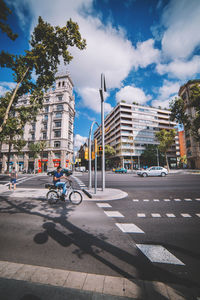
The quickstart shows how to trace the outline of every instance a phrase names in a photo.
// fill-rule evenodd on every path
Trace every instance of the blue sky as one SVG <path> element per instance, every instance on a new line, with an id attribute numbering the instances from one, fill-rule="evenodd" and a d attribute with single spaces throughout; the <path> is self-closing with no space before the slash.
<path id="1" fill-rule="evenodd" d="M 28 41 L 39 16 L 53 25 L 64 26 L 69 18 L 79 23 L 81 35 L 87 40 L 87 49 L 83 51 L 71 49 L 74 59 L 67 67 L 60 66 L 61 71 L 68 70 L 75 85 L 76 113 L 75 125 L 76 145 L 80 145 L 88 135 L 90 126 L 93 119 L 100 123 L 100 100 L 99 93 L 101 72 L 105 74 L 108 91 L 107 90 L 105 108 L 107 114 L 121 99 L 131 104 L 134 100 L 143 105 L 168 107 L 169 101 L 176 96 L 180 86 L 188 80 L 200 78 L 200 0 L 194 0 L 70 0 L 14 0 L 4 0 L 13 12 L 8 21 L 14 31 L 20 35 L 14 43 L 3 34 L 0 35 L 1 50 L 7 50 L 11 53 L 19 54 L 29 47 Z M 0 95 L 13 86 L 12 73 L 4 68 L 0 73 Z"/>

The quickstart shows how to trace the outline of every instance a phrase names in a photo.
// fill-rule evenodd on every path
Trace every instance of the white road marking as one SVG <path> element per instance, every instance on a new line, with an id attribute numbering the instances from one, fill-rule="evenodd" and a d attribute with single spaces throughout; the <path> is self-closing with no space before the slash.
<path id="1" fill-rule="evenodd" d="M 148 202 L 150 200 L 148 199 L 143 199 L 143 201 Z"/>
<path id="2" fill-rule="evenodd" d="M 110 204 L 106 203 L 97 203 L 98 208 L 99 207 L 106 208 L 110 207 L 108 208 L 112 207 Z"/>
<path id="3" fill-rule="evenodd" d="M 184 263 L 177 258 L 165 248 L 163 246 L 159 245 L 153 245 L 139 244 L 135 244 L 151 262 L 158 263 L 162 263 L 180 265 L 185 265 Z"/>
<path id="4" fill-rule="evenodd" d="M 139 227 L 132 223 L 116 223 L 116 225 L 122 232 L 129 233 L 144 233 L 144 231 L 142 231 Z"/>
<path id="5" fill-rule="evenodd" d="M 200 217 L 200 214 L 195 214 L 199 217 Z"/>
<path id="6" fill-rule="evenodd" d="M 120 212 L 116 211 L 104 211 L 105 214 L 109 217 L 124 217 Z"/>
<path id="7" fill-rule="evenodd" d="M 181 216 L 184 217 L 191 217 L 191 215 L 186 213 L 181 213 Z"/>
<path id="8" fill-rule="evenodd" d="M 16 184 L 20 183 L 27 180 L 32 179 L 32 177 L 24 177 L 20 178 L 16 180 Z M 10 180 L 8 183 L 4 184 L 6 186 L 10 184 Z"/>
<path id="9" fill-rule="evenodd" d="M 152 215 L 151 213 L 152 217 L 160 217 L 162 216 L 158 213 L 152 213 Z"/>
<path id="10" fill-rule="evenodd" d="M 195 200 L 200 201 L 200 198 L 196 198 Z"/>
<path id="11" fill-rule="evenodd" d="M 177 198 L 175 198 L 174 201 L 181 201 L 181 199 Z"/>
<path id="12" fill-rule="evenodd" d="M 177 217 L 173 214 L 169 213 L 165 214 L 168 215 L 166 216 L 172 218 Z"/>
<path id="13" fill-rule="evenodd" d="M 157 199 L 153 199 L 154 202 L 159 202 L 161 200 Z"/>
<path id="14" fill-rule="evenodd" d="M 140 201 L 138 199 L 133 199 L 132 201 L 136 202 Z"/>
<path id="15" fill-rule="evenodd" d="M 146 214 L 142 213 L 138 213 L 137 216 L 138 217 L 146 217 Z"/>
<path id="16" fill-rule="evenodd" d="M 164 199 L 164 201 L 168 202 L 172 200 L 169 199 Z"/>
<path id="17" fill-rule="evenodd" d="M 192 199 L 190 198 L 186 198 L 183 200 L 188 201 L 192 201 Z"/>

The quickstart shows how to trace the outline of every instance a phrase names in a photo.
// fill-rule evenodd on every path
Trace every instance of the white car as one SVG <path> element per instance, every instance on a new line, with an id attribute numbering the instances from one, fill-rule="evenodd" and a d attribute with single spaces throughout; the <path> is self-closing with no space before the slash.
<path id="1" fill-rule="evenodd" d="M 140 176 L 144 177 L 151 176 L 161 176 L 163 177 L 167 175 L 168 173 L 167 169 L 159 166 L 153 166 L 147 169 L 143 170 L 141 170 L 137 171 L 137 175 Z"/>

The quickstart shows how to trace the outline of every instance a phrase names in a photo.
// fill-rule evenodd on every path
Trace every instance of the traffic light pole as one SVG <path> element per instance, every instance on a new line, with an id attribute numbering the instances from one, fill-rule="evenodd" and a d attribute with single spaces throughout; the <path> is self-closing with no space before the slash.
<path id="1" fill-rule="evenodd" d="M 88 144 L 89 148 L 88 151 L 89 149 L 89 184 L 88 188 L 91 189 L 92 187 L 92 180 L 91 165 L 91 140 L 92 132 L 94 124 L 98 125 L 96 126 L 99 127 L 98 123 L 95 121 L 94 120 L 90 128 L 89 136 L 89 140 Z"/>

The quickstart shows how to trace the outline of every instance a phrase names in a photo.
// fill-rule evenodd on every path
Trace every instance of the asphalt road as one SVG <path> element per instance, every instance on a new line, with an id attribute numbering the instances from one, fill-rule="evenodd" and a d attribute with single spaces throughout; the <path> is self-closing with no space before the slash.
<path id="1" fill-rule="evenodd" d="M 99 202 L 86 201 L 78 207 L 62 204 L 52 207 L 38 200 L 32 201 L 28 199 L 1 199 L 0 204 L 0 260 L 5 260 L 17 262 L 106 275 L 121 276 L 174 283 L 179 283 L 186 286 L 200 286 L 200 175 L 176 174 L 170 174 L 164 178 L 140 178 L 133 174 L 118 174 L 106 173 L 106 186 L 121 189 L 127 192 L 129 196 L 125 199 L 103 202 L 111 206 L 105 207 L 98 207 Z M 19 187 L 34 187 L 43 188 L 45 182 L 52 180 L 46 176 L 38 176 L 26 175 L 30 178 L 19 183 Z M 82 181 L 87 184 L 88 178 L 87 173 L 79 176 Z"/>

